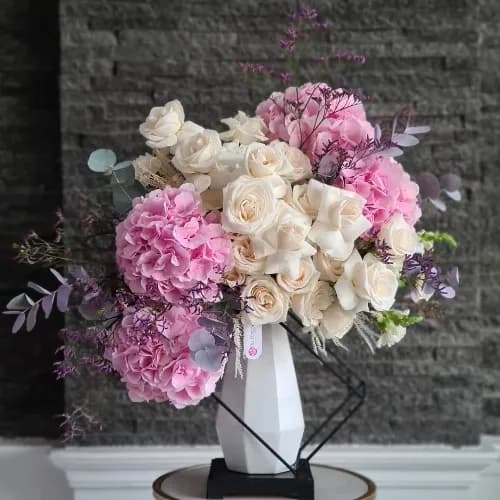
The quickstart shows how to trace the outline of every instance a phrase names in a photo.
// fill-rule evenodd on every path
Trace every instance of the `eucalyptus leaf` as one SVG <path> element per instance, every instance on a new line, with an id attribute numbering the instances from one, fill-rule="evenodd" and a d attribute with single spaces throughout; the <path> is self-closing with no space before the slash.
<path id="1" fill-rule="evenodd" d="M 97 173 L 104 173 L 108 171 L 114 167 L 116 163 L 117 159 L 116 154 L 112 150 L 106 149 L 98 149 L 91 153 L 88 159 L 88 167 L 93 171 Z"/>
<path id="2" fill-rule="evenodd" d="M 20 313 L 16 319 L 12 327 L 12 333 L 17 333 L 22 327 L 23 326 L 26 319 L 26 315 L 24 313 Z"/>
<path id="3" fill-rule="evenodd" d="M 56 305 L 58 310 L 63 313 L 68 310 L 68 306 L 69 298 L 71 291 L 71 286 L 63 285 L 57 290 L 56 294 L 57 296 L 56 301 Z"/>
<path id="4" fill-rule="evenodd" d="M 46 320 L 47 319 L 52 311 L 53 306 L 55 298 L 55 294 L 51 292 L 51 294 L 44 297 L 41 302 L 42 309 L 45 315 Z"/>
<path id="5" fill-rule="evenodd" d="M 51 292 L 40 285 L 39 285 L 36 283 L 30 281 L 29 283 L 28 281 L 27 287 L 32 289 L 40 293 L 40 294 L 47 295 L 51 293 Z"/>
<path id="6" fill-rule="evenodd" d="M 414 126 L 410 127 L 405 128 L 405 134 L 415 135 L 420 134 L 424 134 L 430 132 L 431 128 L 430 126 Z"/>
<path id="7" fill-rule="evenodd" d="M 397 145 L 399 146 L 406 147 L 411 147 L 416 145 L 419 143 L 419 139 L 411 135 L 407 134 L 401 134 L 397 133 L 392 135 L 392 142 Z"/>
<path id="8" fill-rule="evenodd" d="M 21 311 L 26 309 L 31 305 L 29 301 L 27 300 L 27 296 L 25 293 L 21 293 L 10 300 L 6 306 L 7 310 L 21 310 Z"/>
<path id="9" fill-rule="evenodd" d="M 50 268 L 50 271 L 56 278 L 61 284 L 65 285 L 67 284 L 67 280 L 56 270 L 52 268 Z"/>
<path id="10" fill-rule="evenodd" d="M 387 157 L 395 157 L 403 155 L 403 150 L 402 150 L 398 147 L 393 146 L 379 152 L 379 155 Z"/>
<path id="11" fill-rule="evenodd" d="M 122 161 L 124 162 L 120 162 L 115 165 L 114 166 L 112 170 L 115 172 L 124 168 L 126 168 L 133 165 L 132 161 Z"/>
<path id="12" fill-rule="evenodd" d="M 38 311 L 39 309 L 39 303 L 37 302 L 29 311 L 27 316 L 26 323 L 26 328 L 28 332 L 32 331 L 36 324 Z"/>
<path id="13" fill-rule="evenodd" d="M 113 168 L 111 183 L 114 184 L 118 183 L 126 185 L 130 185 L 134 183 L 135 179 L 135 173 L 134 168 L 130 162 L 130 164 L 121 168 L 117 170 Z"/>

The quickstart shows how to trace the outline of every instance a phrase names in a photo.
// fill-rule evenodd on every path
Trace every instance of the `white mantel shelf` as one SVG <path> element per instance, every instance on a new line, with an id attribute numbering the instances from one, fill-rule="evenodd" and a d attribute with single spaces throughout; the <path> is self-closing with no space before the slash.
<path id="1" fill-rule="evenodd" d="M 375 481 L 378 489 L 377 500 L 498 500 L 500 488 L 500 437 L 484 436 L 479 446 L 458 448 L 437 445 L 393 446 L 353 445 L 325 447 L 317 457 L 316 462 L 339 466 L 362 473 Z M 160 447 L 97 447 L 81 448 L 71 447 L 52 451 L 51 458 L 54 464 L 65 471 L 69 483 L 75 494 L 75 500 L 151 500 L 151 483 L 157 476 L 177 468 L 202 463 L 208 463 L 212 458 L 222 455 L 218 446 L 164 446 Z"/>
<path id="2" fill-rule="evenodd" d="M 158 476 L 176 468 L 209 462 L 213 457 L 220 456 L 220 449 L 215 446 L 164 446 L 110 447 L 73 447 L 54 449 L 48 444 L 9 443 L 0 441 L 0 500 L 152 500 L 151 483 Z M 500 437 L 484 436 L 479 446 L 456 448 L 438 445 L 394 446 L 376 446 L 370 445 L 328 446 L 317 457 L 317 462 L 351 469 L 369 477 L 377 483 L 377 500 L 500 500 Z"/>

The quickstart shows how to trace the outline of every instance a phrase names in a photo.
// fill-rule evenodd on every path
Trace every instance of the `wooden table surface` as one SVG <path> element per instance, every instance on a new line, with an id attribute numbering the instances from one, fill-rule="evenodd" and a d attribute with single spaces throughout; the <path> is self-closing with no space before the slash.
<path id="1" fill-rule="evenodd" d="M 312 464 L 311 468 L 315 482 L 315 500 L 374 500 L 376 489 L 374 483 L 369 479 L 351 471 L 327 466 Z M 206 499 L 206 483 L 210 465 L 199 465 L 177 470 L 162 476 L 156 480 L 153 486 L 154 498 L 158 500 L 197 500 Z M 281 500 L 276 497 L 243 497 L 227 497 L 229 498 L 241 500 L 265 500 Z"/>

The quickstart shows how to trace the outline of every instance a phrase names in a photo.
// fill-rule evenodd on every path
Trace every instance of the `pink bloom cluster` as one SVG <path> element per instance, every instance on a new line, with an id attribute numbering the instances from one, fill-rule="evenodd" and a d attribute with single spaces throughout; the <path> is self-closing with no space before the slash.
<path id="1" fill-rule="evenodd" d="M 349 150 L 361 142 L 373 137 L 373 128 L 366 118 L 363 105 L 356 97 L 342 89 L 333 89 L 324 83 L 307 83 L 299 87 L 289 87 L 283 92 L 275 92 L 266 100 L 259 104 L 255 113 L 263 119 L 269 130 L 270 140 L 279 139 L 303 150 L 309 157 L 312 163 L 316 163 L 318 156 L 328 141 L 338 141 L 340 146 Z"/>
<path id="2" fill-rule="evenodd" d="M 347 169 L 342 172 L 342 178 L 339 182 L 339 186 L 356 193 L 366 199 L 366 204 L 364 208 L 364 214 L 373 225 L 368 236 L 376 236 L 382 225 L 390 219 L 396 212 L 400 212 L 408 224 L 413 225 L 418 221 L 421 215 L 421 211 L 418 200 L 419 186 L 411 180 L 409 175 L 398 162 L 392 158 L 373 155 L 364 160 L 354 169 Z"/>
<path id="3" fill-rule="evenodd" d="M 159 314 L 147 308 L 125 314 L 120 325 L 115 328 L 112 345 L 107 349 L 105 355 L 126 385 L 130 399 L 134 402 L 152 401 L 161 402 L 170 401 L 177 409 L 198 404 L 201 400 L 214 392 L 216 384 L 223 374 L 224 366 L 216 372 L 209 372 L 200 368 L 191 360 L 188 344 L 190 334 L 200 327 L 197 322 L 198 316 L 177 305 Z"/>
<path id="4" fill-rule="evenodd" d="M 200 207 L 200 197 L 191 184 L 185 184 L 178 188 L 167 187 L 163 190 L 155 190 L 140 198 L 136 198 L 132 209 L 125 220 L 118 225 L 116 231 L 116 257 L 118 266 L 132 293 L 145 294 L 153 298 L 159 298 L 172 303 L 185 303 L 197 298 L 207 302 L 214 302 L 220 299 L 219 285 L 222 274 L 231 261 L 231 243 L 219 222 L 219 214 L 203 212 Z"/>

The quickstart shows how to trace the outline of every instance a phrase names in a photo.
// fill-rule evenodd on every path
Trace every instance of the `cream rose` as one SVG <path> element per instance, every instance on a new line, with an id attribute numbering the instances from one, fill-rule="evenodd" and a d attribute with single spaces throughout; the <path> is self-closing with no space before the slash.
<path id="1" fill-rule="evenodd" d="M 245 284 L 246 279 L 246 275 L 234 266 L 233 268 L 225 272 L 222 278 L 222 280 L 227 286 L 232 287 L 241 286 Z"/>
<path id="2" fill-rule="evenodd" d="M 146 139 L 147 146 L 153 149 L 160 149 L 173 146 L 177 143 L 177 135 L 184 123 L 185 116 L 182 104 L 177 99 L 169 102 L 162 107 L 153 107 L 150 112 L 144 123 L 139 126 L 139 131 Z"/>
<path id="3" fill-rule="evenodd" d="M 287 316 L 289 305 L 289 299 L 286 293 L 281 289 L 273 278 L 266 275 L 248 277 L 247 283 L 242 292 L 242 297 L 247 310 L 242 314 L 244 319 L 248 320 L 252 324 L 260 324 L 277 323 L 285 321 Z"/>
<path id="4" fill-rule="evenodd" d="M 313 219 L 316 217 L 318 211 L 314 204 L 309 200 L 308 189 L 308 184 L 298 184 L 293 187 L 291 203 L 302 212 L 307 215 Z"/>
<path id="5" fill-rule="evenodd" d="M 289 145 L 288 143 L 280 141 L 275 141 L 270 145 L 281 153 L 283 160 L 282 174 L 288 181 L 295 182 L 311 178 L 312 176 L 312 167 L 309 158 L 298 148 Z"/>
<path id="6" fill-rule="evenodd" d="M 327 282 L 323 281 L 316 281 L 313 288 L 307 293 L 294 295 L 291 298 L 291 306 L 294 313 L 298 316 L 305 327 L 317 327 L 322 319 L 324 311 L 328 309 L 333 302 L 334 298 L 333 290 Z"/>
<path id="7" fill-rule="evenodd" d="M 304 294 L 310 291 L 316 284 L 319 278 L 319 273 L 316 269 L 311 258 L 307 257 L 301 259 L 299 266 L 299 271 L 297 276 L 293 277 L 286 273 L 281 273 L 277 274 L 276 279 L 279 285 L 290 295 L 299 294 Z"/>
<path id="8" fill-rule="evenodd" d="M 179 142 L 175 149 L 175 154 L 172 161 L 173 165 L 181 172 L 186 175 L 197 174 L 206 174 L 210 172 L 214 165 L 217 157 L 223 148 L 218 134 L 215 130 L 203 129 L 202 130 L 191 134 L 186 134 L 179 138 Z"/>
<path id="9" fill-rule="evenodd" d="M 247 146 L 245 154 L 245 164 L 248 174 L 254 177 L 262 177 L 274 175 L 281 175 L 283 172 L 283 157 L 281 152 L 270 146 L 260 143 L 253 143 Z"/>
<path id="10" fill-rule="evenodd" d="M 365 200 L 357 194 L 332 186 L 327 185 L 313 179 L 308 184 L 308 198 L 313 208 L 317 209 L 317 215 L 308 238 L 315 243 L 327 254 L 334 259 L 341 260 L 347 259 L 353 250 L 355 240 L 371 227 L 371 223 L 362 215 Z"/>
<path id="11" fill-rule="evenodd" d="M 323 313 L 323 317 L 319 327 L 319 331 L 323 335 L 325 339 L 342 339 L 350 330 L 353 326 L 356 314 L 352 311 L 345 311 L 336 301 Z"/>
<path id="12" fill-rule="evenodd" d="M 280 200 L 270 228 L 255 235 L 252 239 L 256 256 L 266 258 L 265 273 L 269 274 L 286 273 L 293 279 L 299 276 L 300 263 L 302 258 L 314 255 L 316 250 L 307 240 L 311 225 L 311 219 L 283 201 Z"/>
<path id="13" fill-rule="evenodd" d="M 390 257 L 391 261 L 402 261 L 406 255 L 411 255 L 418 251 L 420 246 L 418 236 L 413 226 L 409 225 L 404 219 L 401 213 L 394 214 L 390 220 L 383 225 L 378 235 L 377 239 L 390 247 Z"/>
<path id="14" fill-rule="evenodd" d="M 337 282 L 337 281 L 343 273 L 344 269 L 344 261 L 340 261 L 332 258 L 322 251 L 320 250 L 313 256 L 314 263 L 317 269 L 320 273 L 320 279 L 332 282 L 333 283 Z"/>
<path id="15" fill-rule="evenodd" d="M 255 178 L 245 175 L 237 178 L 223 189 L 223 207 L 222 220 L 224 228 L 228 231 L 244 234 L 255 234 L 266 229 L 273 224 L 277 209 L 279 196 L 284 183 L 278 176 L 271 176 L 264 178 Z"/>
<path id="16" fill-rule="evenodd" d="M 264 270 L 265 259 L 256 259 L 254 249 L 250 237 L 246 235 L 242 235 L 234 238 L 232 242 L 233 256 L 235 267 L 242 272 L 246 274 L 262 274 Z"/>
<path id="17" fill-rule="evenodd" d="M 343 309 L 347 310 L 360 311 L 368 311 L 368 302 L 377 310 L 389 310 L 394 303 L 396 294 L 398 287 L 398 279 L 396 275 L 389 266 L 385 264 L 372 254 L 366 254 L 362 261 L 356 249 L 351 256 L 344 264 L 344 272 L 335 285 L 335 288 L 339 302 Z"/>
<path id="18" fill-rule="evenodd" d="M 221 122 L 229 127 L 229 130 L 221 133 L 220 136 L 223 141 L 236 141 L 243 145 L 247 145 L 257 141 L 260 142 L 267 142 L 266 129 L 264 121 L 259 117 L 250 117 L 242 111 L 238 111 L 237 115 L 230 118 L 222 119 Z"/>

